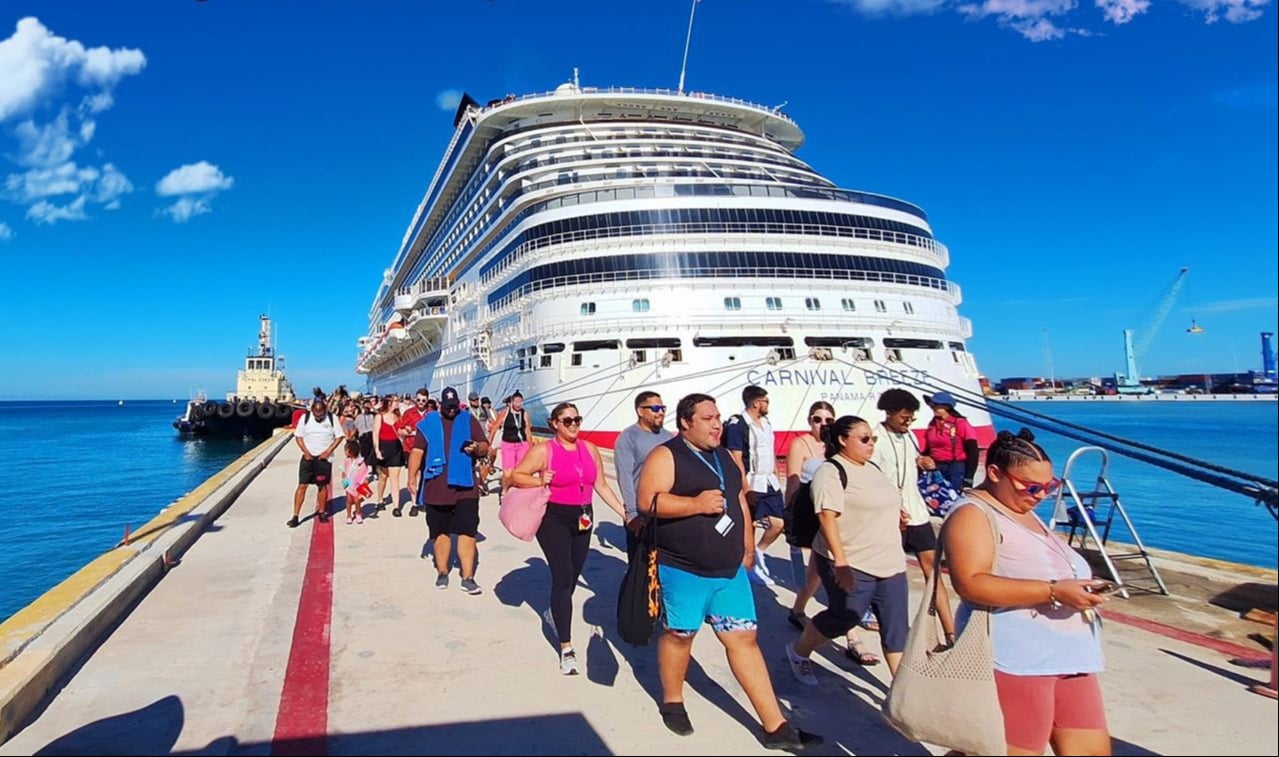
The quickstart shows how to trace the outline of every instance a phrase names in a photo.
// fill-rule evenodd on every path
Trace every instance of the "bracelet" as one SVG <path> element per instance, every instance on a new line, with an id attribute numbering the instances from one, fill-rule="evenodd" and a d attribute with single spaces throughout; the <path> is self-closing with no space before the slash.
<path id="1" fill-rule="evenodd" d="M 1048 581 L 1049 594 L 1048 601 L 1051 610 L 1057 610 L 1062 607 L 1062 603 L 1055 597 L 1055 585 L 1059 582 L 1055 579 Z"/>

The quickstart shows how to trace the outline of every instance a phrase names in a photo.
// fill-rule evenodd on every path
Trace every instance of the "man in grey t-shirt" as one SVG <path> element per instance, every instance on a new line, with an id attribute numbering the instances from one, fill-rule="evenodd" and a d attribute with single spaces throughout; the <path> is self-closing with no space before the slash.
<path id="1" fill-rule="evenodd" d="M 614 445 L 615 474 L 625 509 L 628 556 L 634 552 L 637 537 L 646 521 L 636 500 L 637 483 L 640 471 L 647 456 L 654 448 L 672 438 L 675 434 L 662 428 L 666 409 L 659 394 L 652 391 L 642 391 L 635 399 L 637 422 L 620 433 Z"/>

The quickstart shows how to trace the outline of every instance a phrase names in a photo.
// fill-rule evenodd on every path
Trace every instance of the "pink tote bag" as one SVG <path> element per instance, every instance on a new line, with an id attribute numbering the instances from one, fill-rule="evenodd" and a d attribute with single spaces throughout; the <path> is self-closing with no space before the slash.
<path id="1" fill-rule="evenodd" d="M 513 536 L 524 541 L 533 540 L 546 512 L 550 491 L 546 485 L 532 488 L 522 488 L 512 487 L 503 495 L 498 515 L 502 524 Z"/>

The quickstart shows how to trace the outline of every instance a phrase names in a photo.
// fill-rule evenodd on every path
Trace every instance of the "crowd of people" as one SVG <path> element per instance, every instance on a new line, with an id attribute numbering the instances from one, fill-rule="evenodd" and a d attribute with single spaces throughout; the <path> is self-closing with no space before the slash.
<path id="1" fill-rule="evenodd" d="M 934 417 L 920 436 L 910 429 L 922 404 L 910 391 L 889 388 L 877 400 L 884 417 L 875 421 L 845 414 L 823 400 L 808 408 L 808 431 L 791 439 L 781 468 L 766 389 L 751 385 L 742 392 L 743 410 L 725 420 L 714 397 L 696 393 L 681 398 L 668 425 L 668 407 L 656 391 L 641 391 L 634 399 L 636 421 L 615 439 L 613 462 L 617 491 L 609 484 L 600 450 L 582 436 L 583 414 L 569 401 L 552 407 L 547 419 L 552 438 L 539 442 L 518 391 L 494 410 L 488 398 L 444 388 L 436 401 L 424 387 L 410 397 L 317 397 L 294 431 L 302 456 L 290 527 L 297 527 L 308 486 L 317 486 L 317 520 L 327 522 L 333 452 L 344 449 L 339 486 L 345 496 L 348 525 L 390 507 L 393 516 L 425 514 L 439 589 L 448 589 L 455 542 L 463 592 L 481 594 L 475 572 L 481 496 L 498 469 L 501 490 L 545 488 L 547 505 L 535 538 L 549 568 L 551 589 L 545 621 L 559 641 L 559 673 L 572 676 L 581 672 L 571 633 L 576 585 L 591 552 L 597 497 L 625 523 L 628 552 L 654 545 L 662 606 L 656 654 L 661 686 L 660 716 L 669 731 L 686 736 L 695 730 L 684 704 L 684 687 L 695 635 L 707 624 L 724 647 L 730 668 L 756 713 L 765 747 L 795 751 L 823 740 L 787 721 L 779 705 L 757 636 L 759 622 L 752 584 L 792 583 L 797 596 L 786 618 L 800 635 L 780 650 L 799 684 L 817 685 L 821 671 L 810 655 L 829 640 L 844 638 L 849 659 L 861 665 L 879 664 L 857 634 L 878 632 L 889 674 L 896 677 L 908 644 L 910 610 L 907 555 L 913 555 L 926 579 L 938 571 L 939 538 L 959 607 L 953 613 L 946 591 L 938 592 L 935 611 L 945 635 L 940 650 L 955 644 L 974 606 L 991 610 L 990 646 L 1008 753 L 1108 754 L 1111 745 L 1097 677 L 1103 667 L 1095 607 L 1106 601 L 1107 585 L 1093 578 L 1087 562 L 1035 515 L 1034 508 L 1059 487 L 1050 459 L 1029 432 L 1001 432 L 980 461 L 974 431 L 944 391 L 927 398 Z M 817 529 L 809 542 L 792 541 L 793 578 L 772 573 L 764 556 L 804 508 L 812 509 Z M 921 491 L 921 480 L 938 471 L 961 493 L 941 526 Z M 809 618 L 805 611 L 821 587 L 826 608 Z"/>

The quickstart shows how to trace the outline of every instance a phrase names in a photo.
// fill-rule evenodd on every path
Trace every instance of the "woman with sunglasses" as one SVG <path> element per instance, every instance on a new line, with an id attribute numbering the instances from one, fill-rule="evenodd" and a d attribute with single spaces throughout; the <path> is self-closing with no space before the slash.
<path id="1" fill-rule="evenodd" d="M 556 632 L 560 643 L 560 672 L 564 675 L 578 675 L 579 668 L 571 640 L 572 597 L 589 551 L 591 533 L 594 525 L 593 494 L 598 493 L 605 503 L 624 520 L 624 505 L 606 481 L 598 447 L 579 437 L 582 418 L 575 405 L 561 402 L 552 411 L 548 422 L 555 435 L 548 443 L 533 445 L 511 473 L 510 485 L 523 488 L 549 486 L 550 494 L 546 512 L 536 536 L 551 572 L 550 610 L 543 616 Z"/>
<path id="2" fill-rule="evenodd" d="M 799 640 L 787 646 L 787 655 L 794 677 L 802 684 L 814 686 L 818 683 L 809 655 L 825 641 L 847 633 L 860 622 L 867 608 L 872 608 L 879 622 L 882 647 L 891 674 L 895 675 L 906 643 L 908 624 L 908 586 L 900 534 L 900 496 L 886 476 L 871 461 L 877 440 L 868 422 L 856 416 L 844 416 L 823 430 L 827 457 L 842 469 L 847 481 L 841 486 L 840 473 L 831 465 L 821 465 L 813 475 L 811 490 L 820 525 L 811 554 L 828 597 L 827 609 L 815 616 L 806 626 Z"/>
<path id="3" fill-rule="evenodd" d="M 1005 735 L 1009 755 L 1039 755 L 1051 743 L 1055 755 L 1111 754 L 1111 744 L 1097 675 L 1104 667 L 1094 608 L 1105 601 L 1104 583 L 1093 580 L 1089 564 L 1035 515 L 1034 509 L 1061 484 L 1054 476 L 1052 462 L 1027 428 L 1016 434 L 1003 430 L 987 451 L 986 480 L 956 503 L 944 524 L 942 540 L 953 586 L 962 601 L 955 619 L 961 635 L 973 605 L 992 608 L 990 632 L 999 702 L 1004 715 Z"/>
<path id="4" fill-rule="evenodd" d="M 785 502 L 787 510 L 791 508 L 796 494 L 802 485 L 811 483 L 814 472 L 826 461 L 825 445 L 822 439 L 823 430 L 834 423 L 836 415 L 832 404 L 818 400 L 809 407 L 809 432 L 795 437 L 788 448 Z M 808 603 L 815 595 L 821 584 L 816 562 L 811 556 L 805 561 L 804 549 L 792 547 L 792 563 L 806 564 L 804 583 L 787 615 L 788 622 L 802 633 L 809 620 L 805 613 Z M 854 627 L 846 635 L 846 657 L 860 665 L 871 666 L 879 663 L 878 657 L 864 650 Z"/>

